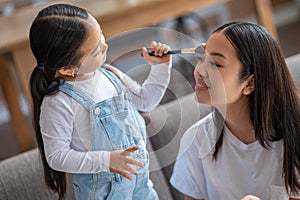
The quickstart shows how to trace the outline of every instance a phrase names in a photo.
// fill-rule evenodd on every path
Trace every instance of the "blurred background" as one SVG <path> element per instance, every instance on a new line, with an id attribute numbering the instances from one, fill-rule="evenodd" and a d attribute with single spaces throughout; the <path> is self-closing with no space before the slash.
<path id="1" fill-rule="evenodd" d="M 152 40 L 156 40 L 168 43 L 173 49 L 180 48 L 194 47 L 206 41 L 211 31 L 223 23 L 236 20 L 243 20 L 270 25 L 268 28 L 278 40 L 286 58 L 300 53 L 300 0 L 255 0 L 210 1 L 198 0 L 205 2 L 211 2 L 192 9 L 188 9 L 171 17 L 167 15 L 145 25 L 141 23 L 136 26 L 125 30 L 120 28 L 121 32 L 113 32 L 106 37 L 109 48 L 107 62 L 116 66 L 134 78 L 139 82 L 143 82 L 146 76 L 148 68 L 140 55 L 140 48 Z M 28 37 L 28 24 L 32 23 L 32 18 L 22 17 L 22 14 L 30 13 L 36 15 L 36 8 L 50 3 L 65 2 L 63 1 L 29 0 L 0 0 L 0 32 L 1 56 L 10 63 L 8 71 L 3 70 L 0 64 L 0 80 L 1 85 L 0 96 L 0 160 L 10 157 L 19 153 L 35 147 L 34 134 L 32 130 L 30 108 L 26 94 L 26 89 L 22 88 L 23 77 L 19 77 L 21 71 L 15 66 L 22 65 L 22 61 L 16 62 L 13 51 L 8 51 L 7 37 L 13 36 L 14 27 L 25 25 L 23 32 L 19 31 L 18 36 Z M 185 56 L 173 56 L 173 71 L 170 86 L 161 103 L 163 104 L 186 94 L 193 92 L 193 86 L 194 82 L 192 74 L 196 62 L 193 58 Z M 109 12 L 113 14 L 125 12 L 134 17 L 136 10 L 144 7 L 138 7 L 141 0 L 97 0 L 99 7 L 92 7 L 91 13 L 97 15 L 100 11 L 105 13 L 103 20 L 99 19 L 100 24 L 104 23 L 104 35 L 114 22 Z M 20 145 L 20 132 L 21 126 L 26 128 L 32 140 L 26 147 Z M 14 51 L 28 51 L 23 45 L 29 45 L 26 41 L 19 45 L 17 36 L 10 38 L 15 44 L 10 46 Z M 144 0 L 148 5 L 160 7 L 161 0 Z M 172 5 L 172 0 L 162 13 L 166 14 L 177 8 Z M 265 2 L 271 9 L 271 13 L 264 7 L 257 7 L 257 2 Z M 9 105 L 10 99 L 5 97 L 9 93 L 19 103 Z M 22 18 L 28 22 L 18 25 L 16 21 Z M 94 0 L 84 0 L 84 5 L 88 6 Z M 15 108 L 19 108 L 19 112 L 12 117 Z M 80 4 L 83 0 L 74 0 L 74 4 Z M 113 11 L 114 6 L 118 7 L 119 11 Z M 9 76 L 13 82 L 5 81 Z M 267 22 L 260 20 L 262 16 Z M 110 24 L 104 20 L 111 20 Z M 7 31 L 11 31 L 9 36 Z"/>

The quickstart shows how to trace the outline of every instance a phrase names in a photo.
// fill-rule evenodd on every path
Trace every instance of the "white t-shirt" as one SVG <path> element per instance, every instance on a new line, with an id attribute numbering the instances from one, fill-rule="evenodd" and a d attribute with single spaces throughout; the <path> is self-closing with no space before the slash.
<path id="1" fill-rule="evenodd" d="M 285 187 L 284 180 L 282 175 L 283 171 L 283 144 L 282 140 L 275 142 L 270 142 L 270 149 L 263 148 L 257 141 L 248 145 L 242 142 L 230 132 L 226 125 L 224 129 L 223 143 L 218 153 L 217 160 L 214 160 L 212 156 L 216 142 L 216 127 L 213 120 L 213 114 L 211 113 L 188 129 L 182 138 L 178 155 L 174 168 L 173 174 L 170 181 L 173 186 L 185 195 L 198 199 L 213 200 L 240 200 L 245 196 L 250 194 L 258 197 L 263 200 L 288 200 L 289 198 L 286 192 Z"/>
<path id="2" fill-rule="evenodd" d="M 110 152 L 102 151 L 91 151 L 92 146 L 91 142 L 89 113 L 82 105 L 65 93 L 59 91 L 57 94 L 45 97 L 41 106 L 40 123 L 46 158 L 50 167 L 56 170 L 72 173 L 97 173 L 103 171 L 109 171 Z M 114 68 L 128 89 L 137 95 L 132 95 L 133 103 L 139 111 L 149 111 L 153 109 L 158 105 L 162 98 L 170 81 L 171 67 L 171 62 L 162 64 L 152 65 L 149 75 L 141 87 L 128 76 L 115 68 Z M 68 82 L 83 91 L 96 102 L 100 102 L 118 94 L 115 87 L 107 77 L 97 69 L 95 75 L 91 78 L 87 80 L 72 82 Z"/>

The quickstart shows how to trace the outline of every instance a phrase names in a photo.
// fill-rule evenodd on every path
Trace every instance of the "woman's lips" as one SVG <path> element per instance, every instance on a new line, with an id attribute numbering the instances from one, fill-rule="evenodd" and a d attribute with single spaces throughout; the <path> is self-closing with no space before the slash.
<path id="1" fill-rule="evenodd" d="M 208 87 L 205 82 L 202 78 L 198 78 L 196 81 L 195 90 L 204 90 L 208 89 Z"/>

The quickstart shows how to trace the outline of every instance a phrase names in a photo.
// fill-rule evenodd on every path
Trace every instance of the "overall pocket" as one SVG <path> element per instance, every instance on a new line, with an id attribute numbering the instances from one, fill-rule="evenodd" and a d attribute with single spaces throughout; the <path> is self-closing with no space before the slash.
<path id="1" fill-rule="evenodd" d="M 136 145 L 140 140 L 144 140 L 144 129 L 138 125 L 134 117 L 126 110 L 118 112 L 102 118 L 100 120 L 107 134 L 107 136 L 112 144 L 114 150 L 115 148 L 114 147 L 123 146 L 121 145 L 127 144 L 128 146 L 132 145 Z"/>

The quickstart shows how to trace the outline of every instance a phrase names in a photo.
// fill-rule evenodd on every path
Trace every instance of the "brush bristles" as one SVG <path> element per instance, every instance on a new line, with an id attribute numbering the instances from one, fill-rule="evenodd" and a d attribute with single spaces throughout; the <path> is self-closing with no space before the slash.
<path id="1" fill-rule="evenodd" d="M 182 48 L 181 53 L 195 53 L 195 48 L 185 48 L 187 49 L 183 49 Z"/>

